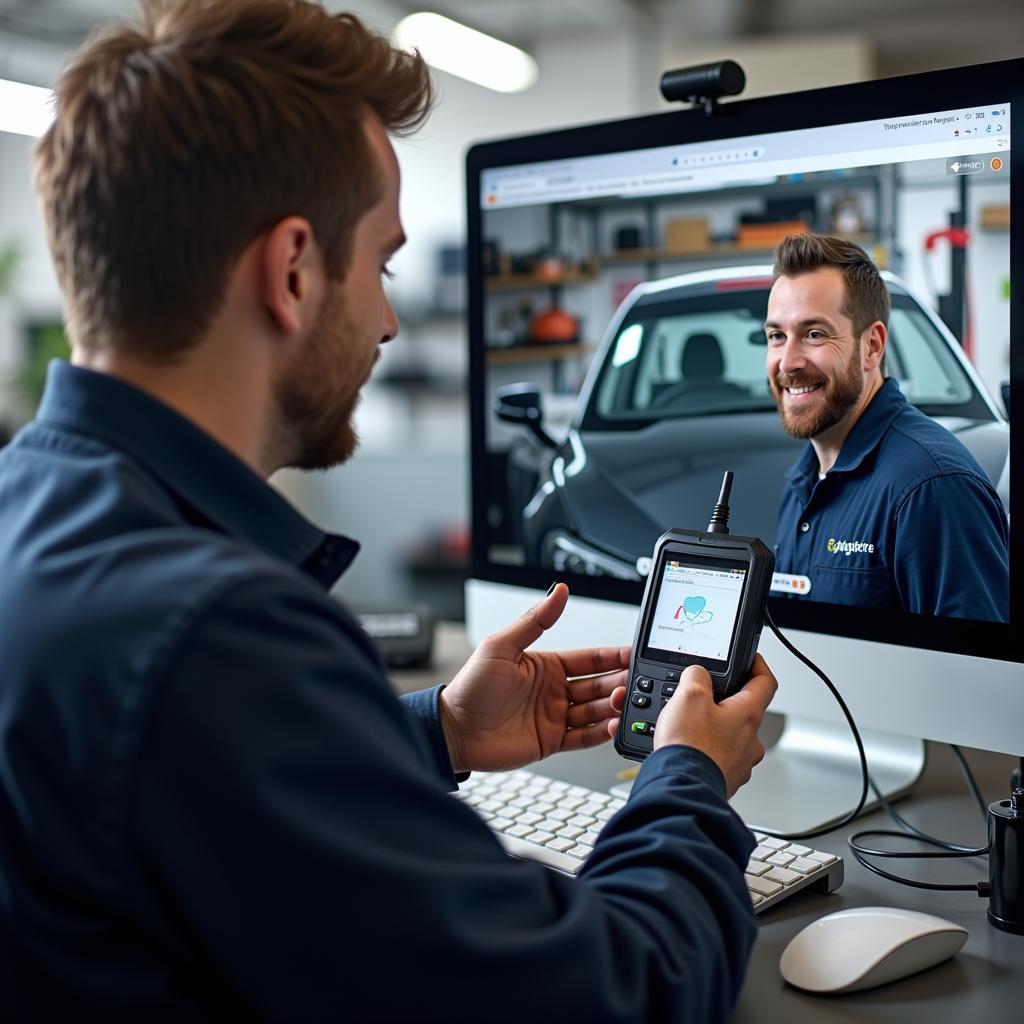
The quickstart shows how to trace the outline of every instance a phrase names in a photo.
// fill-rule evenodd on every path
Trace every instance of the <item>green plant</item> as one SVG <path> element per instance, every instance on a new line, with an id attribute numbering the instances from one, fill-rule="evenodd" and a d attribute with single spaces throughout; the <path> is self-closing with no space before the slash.
<path id="1" fill-rule="evenodd" d="M 0 296 L 7 294 L 11 286 L 17 266 L 21 259 L 22 253 L 20 244 L 15 240 L 0 248 Z"/>
<path id="2" fill-rule="evenodd" d="M 18 376 L 18 387 L 28 407 L 34 412 L 38 405 L 42 395 L 48 365 L 53 358 L 67 358 L 70 350 L 63 326 L 59 321 L 51 321 L 31 326 L 28 332 L 28 343 L 23 364 Z"/>

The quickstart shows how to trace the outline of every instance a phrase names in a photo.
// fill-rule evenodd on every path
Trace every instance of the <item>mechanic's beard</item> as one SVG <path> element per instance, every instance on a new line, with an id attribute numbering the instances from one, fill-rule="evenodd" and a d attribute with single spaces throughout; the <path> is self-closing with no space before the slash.
<path id="1" fill-rule="evenodd" d="M 780 374 L 775 379 L 769 381 L 772 393 L 776 400 L 783 428 L 790 436 L 799 439 L 810 439 L 818 436 L 843 420 L 859 401 L 864 391 L 864 380 L 860 365 L 860 346 L 858 342 L 847 365 L 839 376 L 832 379 L 801 374 L 792 375 Z M 787 408 L 784 403 L 784 388 L 824 383 L 822 399 L 815 407 L 797 411 Z"/>
<path id="2" fill-rule="evenodd" d="M 357 449 L 359 439 L 353 422 L 361 387 L 369 373 L 355 375 L 351 366 L 346 364 L 345 342 L 358 336 L 340 297 L 328 296 L 316 325 L 308 338 L 305 351 L 275 388 L 284 465 L 300 469 L 329 469 L 346 461 Z"/>

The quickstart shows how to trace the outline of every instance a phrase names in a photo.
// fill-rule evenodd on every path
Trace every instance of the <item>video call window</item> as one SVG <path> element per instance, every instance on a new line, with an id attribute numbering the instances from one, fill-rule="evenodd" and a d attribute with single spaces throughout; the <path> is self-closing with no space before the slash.
<path id="1" fill-rule="evenodd" d="M 893 302 L 885 370 L 909 402 L 955 435 L 981 467 L 1009 517 L 1009 254 L 1010 152 L 1008 106 L 922 115 L 899 122 L 872 122 L 485 171 L 482 176 L 486 420 L 488 557 L 496 564 L 537 566 L 567 573 L 642 581 L 657 537 L 669 527 L 702 528 L 725 467 L 735 470 L 732 531 L 776 543 L 785 478 L 807 444 L 785 434 L 767 381 L 765 323 L 774 246 L 786 235 L 812 231 L 856 241 L 881 268 Z M 540 432 L 525 427 L 521 408 L 508 407 L 508 393 L 532 385 Z M 837 600 L 836 591 L 785 581 L 796 600 Z M 965 157 L 962 133 L 968 124 L 980 135 Z M 969 238 L 965 255 L 959 244 L 950 222 L 961 223 Z"/>

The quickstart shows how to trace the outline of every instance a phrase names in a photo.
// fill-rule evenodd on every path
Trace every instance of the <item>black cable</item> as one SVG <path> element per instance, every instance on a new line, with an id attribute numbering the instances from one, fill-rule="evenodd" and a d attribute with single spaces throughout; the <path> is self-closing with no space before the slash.
<path id="1" fill-rule="evenodd" d="M 896 833 L 890 830 L 865 830 L 851 835 L 846 842 L 857 862 L 870 871 L 888 880 L 912 887 L 942 891 L 975 891 L 980 895 L 987 895 L 988 882 L 970 884 L 928 883 L 896 875 L 885 871 L 869 861 L 866 857 L 881 857 L 889 859 L 933 859 L 987 856 L 990 849 L 988 845 L 982 848 L 967 847 L 930 836 L 911 825 L 898 815 L 872 781 L 872 788 L 890 816 L 905 831 Z M 862 845 L 861 840 L 869 836 L 882 836 L 902 839 L 908 836 L 926 844 L 939 847 L 939 851 L 904 851 L 882 850 Z M 950 745 L 952 751 L 971 794 L 987 819 L 987 808 L 967 761 L 957 745 Z"/>
<path id="2" fill-rule="evenodd" d="M 900 815 L 894 808 L 872 779 L 870 783 L 873 792 L 885 812 L 907 835 L 933 845 L 967 856 L 979 856 L 983 854 L 971 852 L 976 848 L 951 841 L 942 840 L 921 831 Z M 959 748 L 951 746 L 967 785 L 980 805 L 985 806 L 981 796 L 971 770 Z M 987 824 L 987 807 L 984 808 L 984 819 Z"/>
<path id="3" fill-rule="evenodd" d="M 950 743 L 950 748 L 956 759 L 967 785 L 979 808 L 982 818 L 987 824 L 988 806 L 981 793 L 971 770 L 963 754 L 958 746 Z"/>
<path id="4" fill-rule="evenodd" d="M 982 848 L 972 848 L 966 847 L 961 850 L 949 850 L 944 841 L 922 835 L 914 838 L 921 842 L 942 848 L 936 852 L 880 850 L 862 846 L 859 840 L 867 836 L 882 836 L 902 839 L 907 838 L 904 833 L 880 829 L 868 829 L 852 834 L 847 841 L 853 852 L 866 855 L 897 859 L 942 858 L 961 858 L 987 855 L 989 851 L 988 845 Z"/>
<path id="5" fill-rule="evenodd" d="M 791 840 L 816 838 L 845 826 L 857 818 L 866 803 L 870 782 L 865 751 L 860 735 L 852 716 L 844 700 L 834 685 L 821 669 L 797 649 L 792 644 L 781 632 L 766 608 L 765 620 L 777 638 L 794 656 L 819 676 L 837 701 L 848 723 L 856 745 L 861 764 L 863 784 L 861 793 L 857 805 L 846 817 L 832 824 L 804 832 L 788 834 L 759 829 L 763 834 L 782 839 Z"/>
<path id="6" fill-rule="evenodd" d="M 976 892 L 979 896 L 987 895 L 989 883 L 985 881 L 971 884 L 936 883 L 928 883 L 906 878 L 892 874 L 863 859 L 854 850 L 854 855 L 860 864 L 872 872 L 890 881 L 916 888 L 943 891 L 969 891 Z"/>
<path id="7" fill-rule="evenodd" d="M 870 871 L 890 881 L 916 888 L 943 891 L 973 891 L 986 896 L 989 882 L 956 884 L 952 883 L 929 883 L 896 875 L 885 871 L 865 858 L 873 856 L 891 859 L 927 859 L 983 856 L 989 854 L 989 847 L 974 849 L 966 849 L 961 852 L 947 849 L 932 852 L 880 850 L 862 846 L 859 841 L 866 836 L 883 836 L 905 838 L 903 833 L 886 830 L 864 830 L 850 836 L 847 841 L 848 847 L 859 864 Z M 919 841 L 942 847 L 948 844 L 922 834 L 917 837 Z"/>

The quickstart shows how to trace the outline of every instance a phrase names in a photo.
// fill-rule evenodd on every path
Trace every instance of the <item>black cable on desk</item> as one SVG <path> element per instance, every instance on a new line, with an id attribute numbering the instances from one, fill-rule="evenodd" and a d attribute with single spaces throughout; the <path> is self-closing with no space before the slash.
<path id="1" fill-rule="evenodd" d="M 868 870 L 890 881 L 916 888 L 943 891 L 970 891 L 986 896 L 989 884 L 985 881 L 961 884 L 947 883 L 928 883 L 895 875 L 882 869 L 865 859 L 858 851 L 864 849 L 854 845 L 854 841 L 861 836 L 872 835 L 903 835 L 899 833 L 881 831 L 865 831 L 850 837 L 848 844 L 856 860 Z M 871 851 L 876 856 L 932 857 L 957 856 L 947 851 L 930 854 L 895 854 L 887 852 Z"/>
<path id="2" fill-rule="evenodd" d="M 986 880 L 971 884 L 930 883 L 895 875 L 880 868 L 865 858 L 880 857 L 890 859 L 936 859 L 987 856 L 990 847 L 974 848 L 938 839 L 920 831 L 900 816 L 872 783 L 875 792 L 886 811 L 904 831 L 898 832 L 887 830 L 864 830 L 849 836 L 847 843 L 854 857 L 863 867 L 888 880 L 912 887 L 942 891 L 973 891 L 987 896 L 989 884 Z M 905 839 L 909 837 L 941 849 L 929 852 L 881 850 L 863 845 L 860 841 L 869 836 Z M 950 745 L 969 790 L 987 821 L 987 808 L 970 768 L 958 747 Z"/>
<path id="3" fill-rule="evenodd" d="M 898 813 L 872 779 L 871 788 L 885 812 L 903 831 L 902 833 L 886 833 L 904 838 L 903 832 L 909 836 L 958 854 L 968 856 L 983 856 L 988 849 L 978 852 L 974 847 L 939 839 L 918 829 Z M 950 745 L 967 786 L 982 809 L 983 820 L 987 822 L 987 809 L 971 770 L 959 748 L 954 745 Z M 886 853 L 878 853 L 880 857 Z"/>

